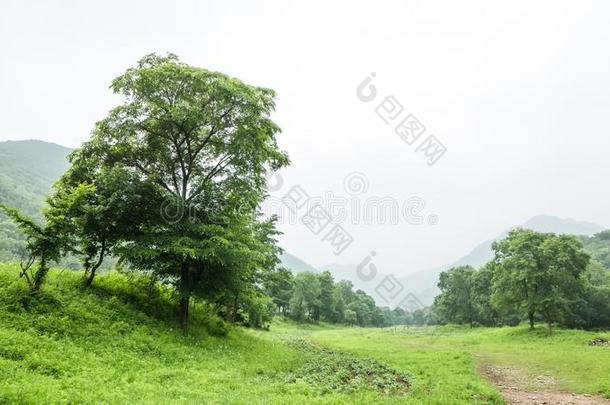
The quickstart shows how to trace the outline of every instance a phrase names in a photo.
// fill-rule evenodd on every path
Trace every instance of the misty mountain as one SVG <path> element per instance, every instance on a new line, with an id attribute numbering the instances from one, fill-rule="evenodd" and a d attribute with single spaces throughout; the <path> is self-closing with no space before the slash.
<path id="1" fill-rule="evenodd" d="M 319 270 L 330 270 L 337 280 L 350 280 L 356 288 L 362 289 L 377 300 L 378 305 L 395 305 L 402 297 L 411 292 L 425 305 L 431 304 L 438 293 L 437 283 L 440 273 L 456 266 L 469 265 L 479 267 L 489 261 L 493 257 L 492 242 L 505 238 L 512 229 L 519 227 L 527 228 L 540 232 L 550 232 L 560 234 L 568 234 L 590 236 L 606 229 L 596 224 L 570 219 L 566 219 L 545 215 L 538 215 L 521 224 L 506 230 L 494 238 L 477 245 L 471 252 L 452 263 L 435 268 L 417 272 L 397 279 L 392 276 L 377 272 L 375 277 L 369 281 L 358 275 L 358 265 L 351 265 L 329 264 Z M 363 269 L 366 270 L 370 264 L 366 264 Z M 366 276 L 366 271 L 361 270 Z M 374 258 L 371 262 L 374 266 Z"/>
<path id="2" fill-rule="evenodd" d="M 308 263 L 293 255 L 287 252 L 283 252 L 280 258 L 281 262 L 281 266 L 291 270 L 294 274 L 308 271 L 311 272 L 318 272 L 318 270 Z"/>
<path id="3" fill-rule="evenodd" d="M 13 141 L 0 142 L 0 202 L 23 210 L 28 215 L 37 215 L 43 203 L 44 196 L 50 192 L 52 184 L 66 171 L 69 165 L 67 156 L 72 150 L 56 144 L 35 140 Z"/>
<path id="4" fill-rule="evenodd" d="M 12 141 L 0 142 L 0 203 L 19 209 L 23 213 L 36 219 L 41 219 L 40 211 L 44 204 L 44 197 L 50 193 L 53 184 L 69 167 L 67 157 L 71 149 L 55 144 L 36 140 L 29 140 L 25 141 Z M 23 245 L 23 237 L 13 224 L 5 215 L 0 214 L 0 260 L 10 260 L 18 257 L 20 249 Z"/>
<path id="5" fill-rule="evenodd" d="M 489 261 L 493 256 L 491 245 L 495 241 L 505 238 L 512 229 L 519 227 L 530 229 L 539 232 L 590 236 L 606 229 L 599 225 L 587 222 L 570 219 L 564 219 L 546 215 L 539 215 L 532 218 L 520 225 L 505 231 L 493 239 L 482 243 L 476 247 L 468 254 L 451 265 L 451 267 L 459 265 L 470 265 L 474 267 L 478 267 Z"/>

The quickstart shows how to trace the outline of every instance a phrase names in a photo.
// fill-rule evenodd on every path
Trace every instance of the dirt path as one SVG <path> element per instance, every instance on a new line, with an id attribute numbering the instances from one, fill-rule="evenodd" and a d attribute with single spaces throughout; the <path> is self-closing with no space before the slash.
<path id="1" fill-rule="evenodd" d="M 507 404 L 533 404 L 540 405 L 544 404 L 553 405 L 599 405 L 610 404 L 610 401 L 604 399 L 600 397 L 586 394 L 576 394 L 563 392 L 557 389 L 557 381 L 549 376 L 538 376 L 532 379 L 526 377 L 515 368 L 511 367 L 498 367 L 487 364 L 482 364 L 479 368 L 480 373 L 495 385 L 501 392 Z"/>

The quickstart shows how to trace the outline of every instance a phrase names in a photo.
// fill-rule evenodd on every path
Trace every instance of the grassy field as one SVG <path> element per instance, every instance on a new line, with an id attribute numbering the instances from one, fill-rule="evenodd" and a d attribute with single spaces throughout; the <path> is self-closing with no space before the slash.
<path id="1" fill-rule="evenodd" d="M 22 280 L 18 280 L 16 265 L 0 265 L 0 403 L 383 403 L 503 403 L 500 394 L 479 372 L 480 367 L 488 364 L 509 369 L 527 381 L 537 381 L 541 376 L 550 379 L 557 389 L 610 396 L 610 347 L 589 347 L 586 341 L 606 334 L 558 329 L 553 337 L 546 337 L 542 327 L 532 333 L 523 327 L 496 329 L 470 329 L 458 327 L 368 329 L 305 325 L 276 321 L 269 332 L 225 327 L 201 306 L 194 311 L 193 326 L 186 337 L 174 322 L 175 308 L 169 292 L 143 279 L 127 280 L 126 276 L 116 274 L 99 277 L 90 291 L 79 287 L 79 274 L 54 269 L 39 298 L 31 299 Z M 394 387 L 387 382 L 403 374 L 409 376 L 409 386 Z M 336 382 L 349 380 L 349 390 Z M 343 376 L 344 371 L 358 369 L 356 374 Z M 377 377 L 370 373 L 386 373 Z"/>
<path id="2" fill-rule="evenodd" d="M 339 349 L 378 359 L 396 368 L 407 368 L 414 374 L 416 383 L 412 395 L 416 398 L 427 398 L 441 402 L 449 398 L 466 402 L 475 398 L 493 400 L 495 391 L 479 374 L 484 366 L 493 366 L 507 372 L 512 380 L 529 390 L 552 389 L 569 392 L 595 394 L 610 398 L 610 347 L 589 346 L 587 342 L 596 337 L 610 338 L 610 334 L 558 329 L 553 337 L 546 337 L 543 325 L 531 332 L 527 327 L 474 329 L 447 326 L 445 327 L 373 329 L 329 330 L 312 332 L 309 336 L 313 341 Z"/>

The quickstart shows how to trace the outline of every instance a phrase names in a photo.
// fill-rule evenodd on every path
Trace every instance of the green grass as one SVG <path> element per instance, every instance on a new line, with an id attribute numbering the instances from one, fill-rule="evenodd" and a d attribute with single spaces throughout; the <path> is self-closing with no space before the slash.
<path id="1" fill-rule="evenodd" d="M 422 332 L 417 334 L 414 329 L 396 328 L 400 333 L 394 332 L 394 328 L 385 329 L 351 328 L 335 328 L 331 329 L 315 328 L 305 331 L 293 325 L 286 327 L 276 324 L 276 333 L 284 335 L 294 332 L 298 335 L 307 337 L 318 344 L 335 349 L 350 352 L 363 357 L 374 358 L 396 369 L 407 370 L 414 376 L 412 389 L 408 397 L 412 403 L 449 404 L 462 403 L 503 403 L 499 394 L 493 387 L 477 374 L 474 358 L 467 351 L 438 345 L 438 340 Z"/>
<path id="2" fill-rule="evenodd" d="M 589 346 L 587 342 L 596 337 L 610 337 L 608 333 L 556 329 L 554 336 L 547 337 L 544 327 L 540 325 L 532 332 L 525 325 L 513 328 L 471 328 L 454 326 L 418 328 L 357 329 L 314 331 L 309 336 L 313 341 L 326 346 L 378 359 L 396 368 L 407 368 L 414 374 L 415 383 L 411 397 L 434 403 L 451 403 L 481 400 L 490 402 L 499 401 L 494 389 L 478 375 L 477 369 L 479 365 L 492 365 L 516 370 L 526 389 L 541 388 L 533 384 L 537 376 L 551 377 L 555 382 L 550 388 L 569 392 L 595 394 L 610 398 L 610 347 Z"/>
<path id="3" fill-rule="evenodd" d="M 515 368 L 526 382 L 540 375 L 554 377 L 557 389 L 610 396 L 610 347 L 589 347 L 586 342 L 598 336 L 609 338 L 610 334 L 556 329 L 555 336 L 547 337 L 542 326 L 531 332 L 525 327 L 491 329 L 454 327 L 365 329 L 323 325 L 302 325 L 285 321 L 274 321 L 269 332 L 228 328 L 201 305 L 195 307 L 191 328 L 187 336 L 179 329 L 175 319 L 175 300 L 169 291 L 145 278 L 111 274 L 98 277 L 89 291 L 79 286 L 80 274 L 54 269 L 40 294 L 34 299 L 28 294 L 24 281 L 17 278 L 17 265 L 0 265 L 0 403 L 257 403 L 274 404 L 297 403 L 413 403 L 418 404 L 503 403 L 498 391 L 477 372 L 481 364 Z M 388 375 L 410 375 L 407 393 L 385 395 L 374 387 L 388 383 L 372 377 L 368 370 L 381 370 Z M 316 350 L 306 350 L 286 342 L 295 339 L 313 341 Z M 338 387 L 334 374 L 343 375 L 348 370 L 349 387 Z M 312 373 L 330 373 L 328 377 L 310 378 Z"/>
<path id="4" fill-rule="evenodd" d="M 31 299 L 23 280 L 18 279 L 16 265 L 0 265 L 0 403 L 266 403 L 379 403 L 391 398 L 366 388 L 350 393 L 335 392 L 302 380 L 288 382 L 287 377 L 297 372 L 306 365 L 308 355 L 276 339 L 267 339 L 268 333 L 230 329 L 227 336 L 213 336 L 219 333 L 218 320 L 207 314 L 201 306 L 195 310 L 189 335 L 184 336 L 173 319 L 177 311 L 168 292 L 142 278 L 127 279 L 124 275 L 114 274 L 98 277 L 90 291 L 79 286 L 80 275 L 67 271 L 53 270 L 39 297 Z"/>

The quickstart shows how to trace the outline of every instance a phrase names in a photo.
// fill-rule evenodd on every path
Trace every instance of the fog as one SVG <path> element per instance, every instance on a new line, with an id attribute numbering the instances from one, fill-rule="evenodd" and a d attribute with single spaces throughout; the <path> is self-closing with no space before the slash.
<path id="1" fill-rule="evenodd" d="M 94 124 L 121 100 L 108 89 L 111 80 L 149 52 L 175 52 L 183 62 L 223 72 L 251 84 L 273 88 L 277 93 L 277 109 L 274 118 L 283 131 L 278 140 L 291 157 L 291 167 L 269 177 L 271 196 L 265 210 L 269 213 L 280 213 L 281 245 L 288 251 L 317 266 L 329 263 L 359 263 L 373 251 L 380 271 L 402 275 L 452 262 L 482 241 L 539 213 L 609 225 L 610 219 L 609 159 L 610 95 L 610 4 L 600 1 L 425 2 L 421 1 L 367 2 L 131 1 L 80 2 L 72 1 L 3 1 L 0 7 L 0 140 L 36 138 L 76 148 L 87 139 Z M 331 220 L 324 229 L 312 229 L 307 213 L 314 215 L 319 202 Z M 331 242 L 333 228 L 348 234 L 350 243 L 338 252 Z M 427 156 L 426 142 L 442 143 L 445 153 Z M 415 133 L 396 128 L 416 122 Z"/>

